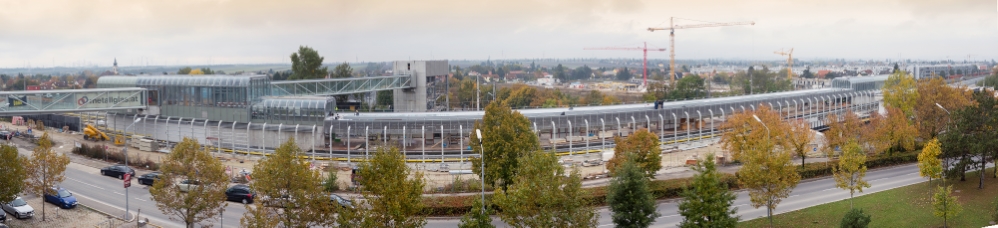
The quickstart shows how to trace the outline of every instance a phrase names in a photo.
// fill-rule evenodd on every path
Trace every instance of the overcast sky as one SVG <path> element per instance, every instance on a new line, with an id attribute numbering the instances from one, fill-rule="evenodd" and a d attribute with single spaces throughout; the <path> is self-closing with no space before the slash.
<path id="1" fill-rule="evenodd" d="M 708 58 L 778 60 L 775 50 L 794 48 L 795 57 L 804 60 L 822 58 L 872 59 L 898 58 L 929 59 L 998 59 L 998 0 L 686 0 L 682 1 L 604 0 L 342 0 L 323 1 L 279 0 L 0 0 L 0 67 L 36 67 L 69 66 L 89 63 L 109 66 L 115 56 L 121 65 L 175 65 L 290 62 L 288 56 L 301 45 L 313 46 L 329 62 L 380 61 L 415 59 L 619 58 L 641 58 L 640 51 L 583 51 L 584 47 L 635 47 L 646 41 L 652 47 L 669 48 L 668 31 L 648 32 L 647 27 L 667 27 L 671 16 L 711 22 L 755 21 L 756 25 L 676 30 L 676 54 L 678 59 L 704 59 Z M 651 52 L 648 57 L 668 59 L 668 52 Z M 690 20 L 676 20 L 677 26 L 702 23 Z"/>

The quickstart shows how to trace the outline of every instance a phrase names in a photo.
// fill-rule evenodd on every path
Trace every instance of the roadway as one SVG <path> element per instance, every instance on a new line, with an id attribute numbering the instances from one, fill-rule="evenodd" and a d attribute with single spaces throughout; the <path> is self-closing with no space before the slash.
<path id="1" fill-rule="evenodd" d="M 99 168 L 105 164 L 71 155 L 72 160 L 65 173 L 66 179 L 61 185 L 75 194 L 83 204 L 113 214 L 123 214 L 126 196 L 120 179 L 100 175 Z M 835 187 L 834 178 L 823 178 L 803 181 L 794 189 L 790 196 L 777 206 L 775 214 L 783 213 L 849 198 L 848 192 Z M 902 166 L 871 170 L 867 174 L 866 178 L 872 186 L 863 193 L 857 193 L 858 196 L 923 182 L 928 179 L 918 176 L 917 165 L 912 164 Z M 138 209 L 142 209 L 140 218 L 149 218 L 151 223 L 167 227 L 180 227 L 184 224 L 174 220 L 159 211 L 151 197 L 147 187 L 134 182 L 129 191 L 129 208 L 133 213 Z M 678 213 L 678 199 L 660 201 L 657 210 L 661 215 L 652 227 L 675 227 L 683 219 Z M 744 221 L 766 216 L 765 208 L 752 208 L 746 191 L 738 191 L 734 204 L 738 209 L 738 214 Z M 241 203 L 229 202 L 223 216 L 224 227 L 238 227 L 238 221 L 247 210 Z M 456 227 L 460 218 L 436 218 L 428 220 L 427 227 Z M 613 226 L 610 211 L 605 207 L 601 207 L 596 210 L 600 214 L 599 223 L 601 227 Z M 506 225 L 495 216 L 493 223 L 501 227 Z M 31 151 L 23 148 L 19 150 L 22 155 L 29 156 Z M 146 173 L 139 170 L 139 175 Z M 212 221 L 217 225 L 220 221 Z"/>
<path id="2" fill-rule="evenodd" d="M 850 194 L 846 191 L 835 187 L 835 182 L 832 177 L 802 181 L 792 192 L 791 196 L 783 200 L 777 207 L 773 214 L 779 214 L 798 210 L 817 205 L 848 199 Z M 917 165 L 912 164 L 873 170 L 868 171 L 866 177 L 871 186 L 862 193 L 856 193 L 855 197 L 923 182 L 928 179 L 919 176 Z M 657 212 L 661 214 L 651 227 L 676 227 L 683 219 L 678 210 L 678 199 L 659 201 Z M 765 217 L 767 212 L 766 207 L 752 208 L 747 191 L 736 191 L 737 197 L 733 204 L 737 209 L 737 215 L 741 217 L 742 221 Z M 596 210 L 599 214 L 599 227 L 614 227 L 611 214 L 607 207 L 601 207 Z M 459 218 L 453 219 L 432 219 L 428 221 L 427 227 L 456 227 L 459 222 Z M 493 223 L 499 227 L 507 226 L 497 217 L 493 216 Z"/>
<path id="3" fill-rule="evenodd" d="M 126 203 L 125 191 L 123 187 L 123 181 L 116 178 L 101 175 L 99 169 L 91 166 L 100 167 L 100 162 L 91 161 L 75 156 L 70 156 L 73 162 L 69 164 L 64 174 L 66 178 L 60 185 L 75 195 L 81 203 L 98 210 L 118 216 L 123 217 Z M 183 223 L 178 220 L 171 220 L 157 208 L 155 203 L 152 199 L 147 186 L 139 185 L 134 179 L 128 193 L 128 202 L 130 211 L 134 214 L 136 210 L 141 209 L 140 218 L 150 218 L 150 223 L 165 227 L 184 227 Z M 223 214 L 224 227 L 239 227 L 239 220 L 247 210 L 242 204 L 237 202 L 229 202 Z M 19 147 L 19 154 L 26 156 L 32 155 L 30 150 Z M 137 170 L 137 175 L 148 173 L 148 171 Z M 215 220 L 212 224 L 219 225 L 219 221 Z"/>

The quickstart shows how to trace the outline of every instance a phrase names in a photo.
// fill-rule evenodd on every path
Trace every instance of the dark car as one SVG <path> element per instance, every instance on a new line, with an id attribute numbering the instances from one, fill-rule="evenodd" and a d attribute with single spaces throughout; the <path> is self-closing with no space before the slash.
<path id="1" fill-rule="evenodd" d="M 336 204 L 340 206 L 340 207 L 352 209 L 354 208 L 351 201 L 340 196 L 335 194 L 330 194 L 331 202 Z"/>
<path id="2" fill-rule="evenodd" d="M 124 179 L 124 174 L 126 173 L 130 173 L 130 175 L 134 177 L 136 172 L 132 169 L 123 165 L 113 165 L 111 166 L 105 167 L 101 169 L 101 174 L 107 176 L 116 177 L 120 179 Z"/>
<path id="3" fill-rule="evenodd" d="M 245 185 L 235 185 L 227 189 L 225 193 L 228 201 L 240 202 L 244 204 L 249 204 L 253 202 L 255 195 L 249 187 Z"/>
<path id="4" fill-rule="evenodd" d="M 154 173 L 150 173 L 142 175 L 138 177 L 138 184 L 150 186 L 154 184 L 155 181 L 160 179 L 162 173 L 158 172 L 152 172 Z"/>
<path id="5" fill-rule="evenodd" d="M 0 131 L 0 139 L 6 140 L 10 140 L 13 136 L 13 133 L 9 131 Z"/>
<path id="6" fill-rule="evenodd" d="M 75 207 L 78 203 L 76 198 L 67 190 L 63 188 L 60 187 L 56 188 L 51 188 L 45 191 L 44 197 L 46 202 L 52 203 L 59 206 L 64 209 L 69 209 Z"/>

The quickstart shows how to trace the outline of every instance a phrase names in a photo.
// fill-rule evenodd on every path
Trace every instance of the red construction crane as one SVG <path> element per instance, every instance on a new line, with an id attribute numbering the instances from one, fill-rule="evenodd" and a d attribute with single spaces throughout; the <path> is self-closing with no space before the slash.
<path id="1" fill-rule="evenodd" d="M 643 80 L 643 85 L 647 86 L 647 51 L 661 51 L 663 52 L 667 50 L 664 48 L 653 48 L 651 49 L 647 48 L 647 43 L 645 42 L 643 47 L 606 47 L 588 48 L 584 48 L 584 50 L 628 50 L 632 51 L 637 50 L 643 51 L 643 76 L 644 82 Z"/>

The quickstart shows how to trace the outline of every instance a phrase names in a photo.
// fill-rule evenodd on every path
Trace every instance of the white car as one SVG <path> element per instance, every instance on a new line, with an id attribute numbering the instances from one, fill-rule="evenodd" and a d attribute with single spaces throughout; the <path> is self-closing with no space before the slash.
<path id="1" fill-rule="evenodd" d="M 181 192 L 187 192 L 194 188 L 196 188 L 200 183 L 194 180 L 184 180 L 176 184 Z"/>
<path id="2" fill-rule="evenodd" d="M 33 217 L 34 211 L 32 207 L 24 200 L 21 197 L 17 197 L 16 199 L 10 202 L 6 203 L 2 205 L 2 209 L 6 212 L 11 214 L 15 217 L 19 219 L 28 218 Z"/>

